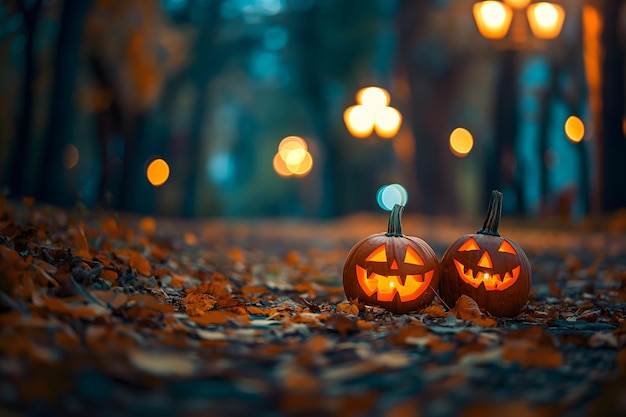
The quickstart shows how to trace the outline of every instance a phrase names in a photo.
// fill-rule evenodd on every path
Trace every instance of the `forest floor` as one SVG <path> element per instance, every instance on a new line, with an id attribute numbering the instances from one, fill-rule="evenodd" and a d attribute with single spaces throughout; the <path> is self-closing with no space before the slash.
<path id="1" fill-rule="evenodd" d="M 394 316 L 382 309 L 347 302 L 342 289 L 341 269 L 348 251 L 362 237 L 386 230 L 386 215 L 361 214 L 324 222 L 281 219 L 250 221 L 156 219 L 101 211 L 61 210 L 32 203 L 0 201 L 0 415 L 5 416 L 303 416 L 556 416 L 626 416 L 626 213 L 618 213 L 600 221 L 567 226 L 503 220 L 499 231 L 526 250 L 534 272 L 530 300 L 518 317 L 506 319 L 450 311 L 438 300 L 422 311 Z M 462 234 L 473 233 L 482 224 L 404 215 L 404 233 L 427 239 L 440 257 L 447 246 Z"/>

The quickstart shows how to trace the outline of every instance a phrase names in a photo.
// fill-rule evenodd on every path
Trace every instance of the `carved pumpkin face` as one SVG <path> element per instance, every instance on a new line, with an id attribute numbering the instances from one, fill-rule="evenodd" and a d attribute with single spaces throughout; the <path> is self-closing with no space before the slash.
<path id="1" fill-rule="evenodd" d="M 432 281 L 434 269 L 424 271 L 424 268 L 414 268 L 410 266 L 424 266 L 424 260 L 413 247 L 407 244 L 403 258 L 403 275 L 400 274 L 400 265 L 394 255 L 387 257 L 387 244 L 382 244 L 369 254 L 363 265 L 356 264 L 356 278 L 362 291 L 370 297 L 375 296 L 378 301 L 392 301 L 397 294 L 402 302 L 415 300 L 427 290 Z"/>
<path id="2" fill-rule="evenodd" d="M 431 302 L 434 297 L 434 292 L 432 287 L 437 288 L 439 278 L 438 271 L 438 260 L 432 249 L 422 240 L 418 238 L 404 235 L 397 236 L 381 233 L 367 237 L 356 244 L 350 252 L 346 260 L 343 271 L 344 292 L 349 300 L 358 299 L 364 303 L 383 307 L 394 313 L 404 313 L 415 310 Z"/>
<path id="3" fill-rule="evenodd" d="M 446 304 L 453 306 L 458 298 L 464 294 L 474 299 L 481 308 L 496 316 L 511 317 L 517 315 L 527 302 L 531 283 L 531 268 L 527 256 L 517 244 L 509 239 L 501 237 L 497 231 L 501 210 L 501 192 L 490 204 L 484 227 L 476 233 L 463 236 L 455 241 L 443 255 L 441 262 L 442 279 L 440 285 L 440 295 Z"/>
<path id="4" fill-rule="evenodd" d="M 502 291 L 512 286 L 516 282 L 520 275 L 521 267 L 518 257 L 518 252 L 508 240 L 500 238 L 501 242 L 498 246 L 497 252 L 492 255 L 497 261 L 498 270 L 494 269 L 494 262 L 487 248 L 482 249 L 474 237 L 469 237 L 457 250 L 456 256 L 453 255 L 453 260 L 458 276 L 465 282 L 477 289 L 482 284 L 487 291 Z M 511 269 L 507 269 L 510 265 L 514 265 Z M 505 254 L 513 255 L 510 257 Z"/>

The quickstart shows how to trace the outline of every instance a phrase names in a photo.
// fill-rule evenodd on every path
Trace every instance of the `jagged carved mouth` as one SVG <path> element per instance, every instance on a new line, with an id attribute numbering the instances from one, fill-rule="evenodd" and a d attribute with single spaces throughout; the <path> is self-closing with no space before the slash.
<path id="1" fill-rule="evenodd" d="M 453 259 L 458 273 L 462 280 L 476 288 L 483 284 L 486 290 L 495 290 L 502 291 L 512 286 L 517 280 L 520 274 L 521 266 L 519 265 L 515 267 L 510 271 L 506 271 L 504 275 L 491 273 L 486 271 L 479 271 L 477 267 L 475 271 L 467 267 L 457 260 Z"/>
<path id="2" fill-rule="evenodd" d="M 369 297 L 378 292 L 377 299 L 380 301 L 392 301 L 397 292 L 402 302 L 407 302 L 417 299 L 429 286 L 434 274 L 434 270 L 427 271 L 423 274 L 409 274 L 405 275 L 404 283 L 401 282 L 400 275 L 381 275 L 373 272 L 368 275 L 367 270 L 357 264 L 356 269 L 356 274 L 357 280 L 361 288 Z"/>

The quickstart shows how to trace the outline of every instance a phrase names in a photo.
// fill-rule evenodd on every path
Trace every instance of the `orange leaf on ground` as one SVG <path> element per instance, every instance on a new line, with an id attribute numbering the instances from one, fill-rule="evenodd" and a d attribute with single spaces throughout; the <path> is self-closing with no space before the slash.
<path id="1" fill-rule="evenodd" d="M 93 303 L 88 305 L 82 304 L 75 305 L 74 303 L 71 304 L 67 303 L 56 297 L 42 296 L 43 303 L 48 310 L 53 313 L 68 314 L 75 318 L 90 318 L 101 317 L 109 315 L 110 311 L 99 305 Z"/>
<path id="2" fill-rule="evenodd" d="M 249 314 L 258 315 L 265 315 L 264 310 L 258 307 L 252 306 L 247 306 L 246 309 Z"/>
<path id="3" fill-rule="evenodd" d="M 445 311 L 441 306 L 437 305 L 431 305 L 426 307 L 419 311 L 419 314 L 424 314 L 428 317 L 433 318 L 443 318 L 447 317 L 447 313 Z"/>
<path id="4" fill-rule="evenodd" d="M 102 269 L 100 272 L 100 277 L 112 283 L 116 282 L 118 278 L 118 273 L 115 271 L 108 269 Z"/>
<path id="5" fill-rule="evenodd" d="M 297 266 L 299 262 L 299 257 L 300 259 L 298 252 L 294 250 L 290 250 L 285 257 L 285 263 L 290 266 Z"/>
<path id="6" fill-rule="evenodd" d="M 555 368 L 561 366 L 564 360 L 562 354 L 553 347 L 551 346 L 534 346 L 528 343 L 521 341 L 518 343 L 505 343 L 503 351 L 503 359 L 509 362 L 513 361 L 518 363 L 523 367 Z"/>
<path id="7" fill-rule="evenodd" d="M 245 258 L 245 255 L 243 250 L 235 247 L 236 248 L 232 248 L 227 252 L 227 256 L 232 260 L 236 262 L 243 262 Z"/>
<path id="8" fill-rule="evenodd" d="M 109 305 L 114 310 L 119 308 L 123 306 L 128 300 L 128 295 L 122 292 L 103 291 L 99 290 L 93 290 L 92 293 L 101 300 Z"/>
<path id="9" fill-rule="evenodd" d="M 250 295 L 259 294 L 265 294 L 269 292 L 270 291 L 266 288 L 261 286 L 245 286 L 241 287 L 241 293 L 248 296 Z"/>
<path id="10" fill-rule="evenodd" d="M 223 324 L 230 320 L 236 320 L 240 317 L 236 314 L 231 312 L 225 311 L 213 310 L 202 314 L 202 315 L 195 317 L 189 318 L 189 320 L 199 325 L 204 326 Z"/>
<path id="11" fill-rule="evenodd" d="M 77 249 L 74 255 L 87 259 L 91 259 L 91 257 L 87 240 L 84 230 L 84 222 L 81 222 L 78 229 L 77 233 L 75 233 L 74 238 L 74 244 Z"/>
<path id="12" fill-rule="evenodd" d="M 497 321 L 492 318 L 485 315 L 482 312 L 476 301 L 470 297 L 464 294 L 462 294 L 457 300 L 454 307 L 450 312 L 453 316 L 462 320 L 469 320 L 475 325 L 483 327 L 497 327 Z"/>
<path id="13" fill-rule="evenodd" d="M 138 226 L 139 230 L 149 235 L 154 234 L 156 230 L 156 220 L 152 217 L 147 216 L 141 219 Z"/>
<path id="14" fill-rule="evenodd" d="M 151 276 L 151 266 L 149 261 L 139 252 L 134 250 L 129 250 L 130 258 L 130 264 L 131 268 L 135 269 L 139 274 L 146 276 Z"/>
<path id="15" fill-rule="evenodd" d="M 464 320 L 470 320 L 474 318 L 482 316 L 482 313 L 478 305 L 475 300 L 468 296 L 463 293 L 457 300 L 454 307 L 450 312 L 457 318 Z"/>

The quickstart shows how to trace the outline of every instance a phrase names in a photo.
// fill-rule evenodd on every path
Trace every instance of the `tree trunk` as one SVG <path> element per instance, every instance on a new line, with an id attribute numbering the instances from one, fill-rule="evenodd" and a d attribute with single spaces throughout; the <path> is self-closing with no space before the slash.
<path id="1" fill-rule="evenodd" d="M 65 145 L 71 142 L 71 131 L 70 127 L 73 120 L 75 87 L 79 64 L 80 48 L 84 18 L 91 5 L 92 0 L 66 0 L 63 4 L 60 25 L 60 29 L 55 52 L 53 83 L 50 110 L 43 155 L 42 168 L 38 173 L 39 182 L 37 195 L 40 199 L 54 204 L 69 205 L 73 203 L 76 197 L 74 191 L 67 188 L 62 161 L 62 154 Z"/>
<path id="2" fill-rule="evenodd" d="M 601 39 L 605 49 L 604 58 L 602 63 L 601 112 L 599 139 L 600 143 L 600 197 L 601 209 L 606 212 L 626 207 L 626 186 L 624 164 L 626 156 L 626 141 L 623 130 L 624 108 L 624 63 L 625 45 L 620 45 L 619 36 L 620 8 L 624 6 L 620 0 L 605 0 L 603 13 L 604 25 Z"/>
<path id="3" fill-rule="evenodd" d="M 340 179 L 344 178 L 337 163 L 337 158 L 341 158 L 340 154 L 341 150 L 332 134 L 326 114 L 327 113 L 328 103 L 323 93 L 323 71 L 318 62 L 314 59 L 323 48 L 320 38 L 319 29 L 321 20 L 320 13 L 320 6 L 318 5 L 303 13 L 301 20 L 294 29 L 298 32 L 299 40 L 303 46 L 298 57 L 299 70 L 302 75 L 302 95 L 305 99 L 314 130 L 320 145 L 320 153 L 323 157 L 320 179 L 321 194 L 315 202 L 317 213 L 311 213 L 319 217 L 326 217 L 345 214 L 345 208 L 341 203 L 341 196 L 337 194 L 344 182 Z"/>
<path id="4" fill-rule="evenodd" d="M 35 92 L 33 87 L 37 71 L 34 47 L 37 27 L 41 10 L 42 0 L 36 0 L 29 9 L 26 5 L 21 4 L 22 14 L 24 18 L 26 41 L 24 51 L 25 58 L 22 85 L 23 96 L 17 126 L 17 131 L 15 143 L 15 149 L 8 175 L 9 176 L 8 185 L 12 195 L 17 196 L 31 193 L 26 180 L 29 169 L 29 158 L 28 151 L 30 147 L 32 133 Z"/>
<path id="5" fill-rule="evenodd" d="M 541 211 L 545 212 L 549 210 L 550 203 L 549 168 L 547 158 L 547 152 L 549 148 L 549 129 L 553 114 L 552 109 L 552 101 L 558 93 L 558 84 L 557 80 L 560 69 L 558 64 L 550 60 L 549 63 L 549 73 L 547 90 L 542 92 L 541 105 L 541 112 L 539 116 L 539 137 L 540 175 L 540 199 Z"/>
<path id="6" fill-rule="evenodd" d="M 505 50 L 500 52 L 500 62 L 501 66 L 495 92 L 494 137 L 495 146 L 494 152 L 488 160 L 492 162 L 487 164 L 485 197 L 486 201 L 492 190 L 498 189 L 502 190 L 508 187 L 512 188 L 516 196 L 516 205 L 514 211 L 518 215 L 526 212 L 526 208 L 522 185 L 519 179 L 519 169 L 523 169 L 517 164 L 516 147 L 519 128 L 518 106 L 519 96 L 518 80 L 519 68 L 519 53 L 514 50 Z"/>
<path id="7" fill-rule="evenodd" d="M 219 29 L 219 10 L 223 1 L 215 1 L 211 3 L 212 9 L 207 15 L 209 20 L 202 24 L 199 35 L 194 46 L 194 55 L 196 60 L 189 70 L 189 76 L 193 82 L 197 93 L 195 98 L 196 100 L 190 120 L 190 124 L 187 151 L 189 162 L 185 176 L 181 212 L 184 217 L 191 217 L 197 215 L 197 197 L 200 179 L 204 177 L 204 168 L 207 155 L 203 153 L 202 135 L 210 105 L 207 90 L 210 81 L 219 71 L 225 60 L 225 54 L 220 54 L 224 46 L 215 46 L 214 40 Z"/>
<path id="8" fill-rule="evenodd" d="M 402 5 L 399 17 L 399 35 L 400 51 L 410 87 L 410 117 L 415 143 L 416 176 L 418 188 L 417 204 L 421 212 L 428 215 L 446 215 L 455 214 L 454 176 L 452 166 L 454 157 L 450 151 L 447 140 L 441 140 L 449 135 L 447 123 L 466 65 L 467 60 L 471 59 L 469 54 L 460 56 L 450 57 L 444 70 L 434 66 L 428 58 L 420 54 L 427 54 L 435 48 L 442 48 L 428 34 L 430 5 L 426 2 L 418 2 L 411 0 L 404 0 Z"/>

